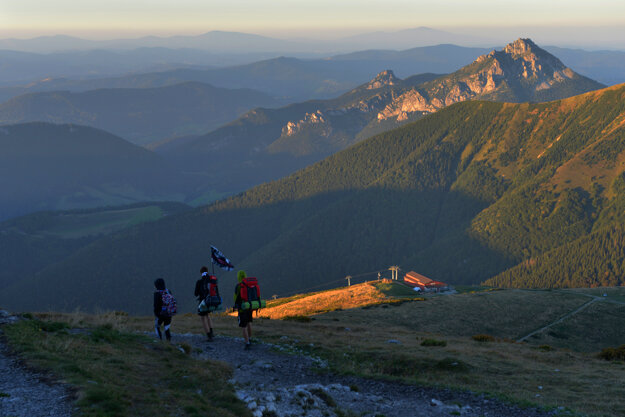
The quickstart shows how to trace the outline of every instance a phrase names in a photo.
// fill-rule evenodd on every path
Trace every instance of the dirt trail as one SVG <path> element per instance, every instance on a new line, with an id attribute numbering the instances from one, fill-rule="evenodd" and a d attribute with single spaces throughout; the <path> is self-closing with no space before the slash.
<path id="1" fill-rule="evenodd" d="M 70 391 L 63 385 L 51 383 L 48 376 L 24 368 L 15 358 L 8 354 L 6 347 L 0 340 L 0 417 L 30 417 L 34 416 L 49 417 L 70 417 L 73 409 Z M 11 322 L 16 320 L 6 312 L 0 309 L 0 325 Z M 2 330 L 0 326 L 0 339 Z"/>
<path id="2" fill-rule="evenodd" d="M 590 300 L 574 310 L 566 314 L 555 321 L 544 326 L 518 339 L 517 342 L 523 342 L 534 335 L 542 332 L 558 324 L 579 313 L 587 308 L 591 305 L 596 302 L 608 302 L 608 303 L 625 305 L 625 303 L 613 300 L 608 299 L 598 296 L 576 292 L 577 294 L 592 298 Z"/>
<path id="3" fill-rule="evenodd" d="M 348 413 L 365 417 L 381 416 L 392 417 L 420 416 L 425 417 L 460 415 L 470 417 L 487 416 L 534 417 L 555 415 L 555 412 L 546 412 L 533 408 L 523 409 L 472 393 L 413 386 L 399 383 L 332 374 L 323 360 L 306 355 L 295 348 L 254 342 L 250 351 L 243 350 L 243 339 L 217 336 L 213 342 L 207 342 L 203 336 L 191 334 L 174 335 L 173 343 L 186 343 L 192 346 L 198 358 L 216 360 L 228 363 L 234 370 L 233 382 L 239 398 L 246 402 L 255 416 L 304 416 L 315 417 L 344 415 Z M 284 342 L 288 345 L 289 340 L 285 337 Z"/>

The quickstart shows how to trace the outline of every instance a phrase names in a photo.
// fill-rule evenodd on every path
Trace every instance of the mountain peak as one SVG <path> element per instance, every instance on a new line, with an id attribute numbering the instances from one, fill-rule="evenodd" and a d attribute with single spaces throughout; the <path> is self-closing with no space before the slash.
<path id="1" fill-rule="evenodd" d="M 477 58 L 475 62 L 462 68 L 456 72 L 422 85 L 420 89 L 412 89 L 404 92 L 378 114 L 378 120 L 385 120 L 391 117 L 400 122 L 410 119 L 411 115 L 431 113 L 456 102 L 477 99 L 499 101 L 547 101 L 582 93 L 604 87 L 595 81 L 582 77 L 566 66 L 556 57 L 539 47 L 530 39 L 520 38 L 506 46 L 503 50 L 494 50 Z"/>
<path id="2" fill-rule="evenodd" d="M 519 38 L 505 47 L 503 51 L 508 54 L 515 56 L 516 55 L 523 55 L 534 52 L 535 54 L 538 50 L 542 50 L 529 38 L 523 39 L 525 38 Z"/>
<path id="3" fill-rule="evenodd" d="M 387 86 L 391 86 L 397 84 L 400 80 L 394 74 L 392 70 L 386 70 L 381 72 L 372 80 L 367 84 L 367 89 L 376 89 Z"/>

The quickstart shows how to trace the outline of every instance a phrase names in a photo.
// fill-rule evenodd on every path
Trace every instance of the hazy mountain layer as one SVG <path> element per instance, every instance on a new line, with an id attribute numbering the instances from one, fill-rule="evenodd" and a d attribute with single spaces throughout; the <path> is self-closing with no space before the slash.
<path id="1" fill-rule="evenodd" d="M 399 129 L 373 137 L 279 181 L 263 184 L 239 195 L 192 212 L 175 215 L 103 238 L 63 261 L 5 290 L 1 303 L 19 300 L 27 310 L 49 304 L 49 292 L 62 287 L 66 304 L 148 312 L 150 297 L 137 298 L 136 294 L 149 292 L 152 278 L 163 275 L 186 308 L 193 309 L 191 290 L 199 266 L 209 262 L 209 244 L 217 245 L 238 266 L 261 278 L 265 294 L 284 294 L 342 280 L 347 275 L 354 275 L 395 265 L 420 272 L 429 277 L 453 283 L 480 282 L 516 264 L 534 258 L 619 223 L 620 180 L 625 168 L 625 84 L 564 100 L 538 104 L 506 104 L 490 102 L 461 102 Z M 225 289 L 234 286 L 233 275 L 224 275 L 221 282 Z M 37 289 L 27 300 L 19 297 L 25 287 Z M 86 279 L 83 273 L 86 265 L 97 266 Z M 107 282 L 107 291 L 97 289 L 98 282 Z"/>
<path id="2" fill-rule="evenodd" d="M 63 78 L 59 78 L 60 69 L 41 74 L 25 85 L 8 85 L 0 89 L 0 102 L 16 96 L 34 92 L 67 90 L 77 92 L 106 88 L 152 88 L 192 81 L 205 83 L 224 88 L 248 88 L 264 92 L 273 96 L 286 98 L 291 101 L 299 101 L 317 98 L 330 98 L 335 97 L 366 82 L 383 69 L 390 68 L 402 76 L 428 72 L 449 73 L 470 62 L 478 55 L 488 51 L 482 48 L 466 48 L 449 45 L 415 48 L 402 51 L 365 51 L 355 54 L 339 55 L 323 59 L 300 59 L 292 57 L 279 57 L 238 65 L 216 68 L 180 68 L 112 77 L 79 77 L 68 79 L 75 72 L 69 72 Z M 10 64 L 18 58 L 10 58 L 16 54 L 9 51 L 5 65 L 7 71 L 20 63 Z M 24 77 L 31 72 L 24 72 Z"/>
<path id="3" fill-rule="evenodd" d="M 34 211 L 126 204 L 140 201 L 181 199 L 180 178 L 159 156 L 109 133 L 89 127 L 70 125 L 56 125 L 45 123 L 30 123 L 0 127 L 0 195 L 4 196 L 0 204 L 0 220 Z"/>
<path id="4" fill-rule="evenodd" d="M 35 121 L 81 124 L 103 129 L 120 136 L 134 143 L 144 144 L 170 137 L 202 133 L 216 128 L 236 118 L 254 107 L 275 105 L 278 101 L 265 94 L 257 91 L 244 89 L 233 90 L 218 88 L 206 84 L 190 82 L 159 88 L 117 89 L 102 89 L 79 93 L 72 93 L 66 91 L 28 94 L 14 98 L 0 105 L 0 124 L 11 124 Z"/>

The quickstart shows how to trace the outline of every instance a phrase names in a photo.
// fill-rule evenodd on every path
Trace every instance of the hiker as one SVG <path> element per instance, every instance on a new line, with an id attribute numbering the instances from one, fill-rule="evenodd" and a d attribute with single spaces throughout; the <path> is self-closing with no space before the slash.
<path id="1" fill-rule="evenodd" d="M 241 288 L 242 282 L 246 277 L 245 271 L 241 270 L 237 274 L 238 283 L 235 287 L 234 294 L 234 306 L 238 311 L 238 324 L 242 329 L 245 345 L 244 349 L 247 350 L 251 349 L 251 324 L 253 320 L 252 315 L 253 310 L 249 309 L 244 310 L 242 307 Z"/>
<path id="2" fill-rule="evenodd" d="M 212 322 L 209 306 L 206 305 L 205 300 L 210 294 L 210 284 L 213 279 L 216 286 L 216 277 L 209 275 L 207 266 L 202 266 L 200 270 L 201 275 L 201 279 L 196 282 L 194 295 L 197 297 L 200 304 L 198 307 L 198 313 L 208 340 L 209 341 L 213 341 L 214 334 Z"/>
<path id="3" fill-rule="evenodd" d="M 171 341 L 170 327 L 173 315 L 176 314 L 176 302 L 170 291 L 166 287 L 165 282 L 163 278 L 159 278 L 154 281 L 155 290 L 154 297 L 155 330 L 158 337 L 162 340 L 162 335 L 160 327 L 163 323 L 167 341 Z"/>

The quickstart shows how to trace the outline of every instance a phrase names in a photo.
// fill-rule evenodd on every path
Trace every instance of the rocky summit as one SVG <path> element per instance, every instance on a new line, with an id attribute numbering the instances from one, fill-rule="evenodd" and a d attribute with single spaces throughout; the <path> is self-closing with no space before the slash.
<path id="1" fill-rule="evenodd" d="M 461 101 L 472 100 L 507 101 L 512 102 L 535 101 L 548 101 L 562 98 L 601 88 L 601 84 L 578 74 L 566 66 L 557 58 L 539 47 L 529 39 L 518 39 L 499 51 L 493 50 L 488 54 L 480 56 L 472 63 L 449 75 L 413 88 L 405 92 L 388 104 L 377 116 L 378 120 L 394 119 L 398 121 L 408 120 L 412 114 L 431 113 L 441 108 Z"/>

